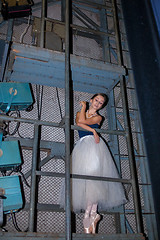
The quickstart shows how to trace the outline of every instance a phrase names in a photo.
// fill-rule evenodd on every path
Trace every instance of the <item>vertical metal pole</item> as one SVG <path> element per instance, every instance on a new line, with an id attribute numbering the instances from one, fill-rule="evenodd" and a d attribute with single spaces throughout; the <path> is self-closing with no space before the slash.
<path id="1" fill-rule="evenodd" d="M 134 154 L 134 148 L 132 138 L 131 128 L 130 124 L 128 106 L 127 94 L 126 90 L 125 79 L 123 76 L 120 81 L 121 90 L 123 106 L 124 116 L 125 127 L 126 133 L 126 138 L 128 147 L 128 151 L 130 164 L 131 175 L 132 181 L 133 194 L 135 210 L 135 214 L 137 226 L 137 232 L 139 233 L 143 233 L 143 223 L 141 211 L 140 197 L 139 192 L 138 180 L 136 170 L 136 166 Z"/>
<path id="2" fill-rule="evenodd" d="M 117 12 L 116 0 L 112 0 L 113 12 L 113 16 L 115 28 L 115 35 L 116 39 L 117 51 L 118 64 L 121 65 L 123 65 L 123 59 L 121 46 L 120 33 L 119 28 L 119 24 Z"/>
<path id="3" fill-rule="evenodd" d="M 110 92 L 109 97 L 109 101 L 107 105 L 107 112 L 109 119 L 108 118 L 109 129 L 115 130 L 116 128 L 117 130 L 117 125 L 116 106 L 114 94 L 114 89 Z M 114 158 L 116 162 L 116 164 L 118 168 L 119 173 L 121 173 L 120 160 L 120 151 L 118 141 L 118 136 L 116 135 L 111 135 L 110 138 L 110 142 L 109 146 L 111 150 L 114 155 Z M 121 233 L 125 233 L 126 232 L 125 217 L 124 210 L 124 206 L 121 206 L 120 208 L 123 213 L 124 214 L 118 214 L 120 213 L 115 214 L 115 220 L 117 220 L 116 227 L 116 231 L 118 234 L 118 230 L 122 229 L 121 230 Z"/>
<path id="4" fill-rule="evenodd" d="M 6 40 L 8 41 L 6 42 L 10 42 L 12 39 L 13 29 L 14 19 L 9 19 L 8 22 L 7 36 Z"/>
<path id="5" fill-rule="evenodd" d="M 110 51 L 109 37 L 107 36 L 103 36 L 105 37 L 102 37 L 103 54 L 103 60 L 109 62 L 111 62 Z M 106 16 L 107 14 L 106 9 L 101 9 L 100 12 L 100 16 L 101 24 L 102 28 L 106 29 L 108 32 L 107 16 Z M 105 4 L 105 1 L 101 2 L 104 4 Z"/>
<path id="6" fill-rule="evenodd" d="M 13 19 L 9 19 L 8 21 L 8 25 L 7 34 L 6 42 L 4 50 L 3 58 L 2 63 L 0 75 L 0 81 L 4 81 L 3 80 L 5 81 L 5 72 L 7 64 L 8 56 L 9 49 L 12 38 L 13 30 L 14 21 Z"/>
<path id="7" fill-rule="evenodd" d="M 65 169 L 65 194 L 66 214 L 66 240 L 70 240 L 71 238 L 71 215 L 70 186 L 70 58 L 69 39 L 69 32 L 70 28 L 69 17 L 70 12 L 69 11 L 69 5 L 70 1 L 68 0 L 66 0 L 66 4 L 65 21 L 65 164 L 66 162 Z"/>
<path id="8" fill-rule="evenodd" d="M 45 20 L 46 6 L 46 0 L 42 0 L 41 16 L 41 25 L 40 40 L 40 47 L 43 48 L 44 48 L 45 38 Z"/>
<path id="9" fill-rule="evenodd" d="M 38 161 L 37 157 L 38 155 L 39 137 L 39 125 L 35 125 L 34 128 L 34 137 L 33 148 L 32 163 L 31 180 L 30 200 L 29 224 L 29 231 L 31 232 L 35 231 L 35 223 L 36 217 L 35 219 L 36 207 L 36 190 L 37 178 L 36 173 Z"/>
<path id="10" fill-rule="evenodd" d="M 61 0 L 61 21 L 64 22 L 65 22 L 65 14 L 66 4 L 65 0 Z"/>

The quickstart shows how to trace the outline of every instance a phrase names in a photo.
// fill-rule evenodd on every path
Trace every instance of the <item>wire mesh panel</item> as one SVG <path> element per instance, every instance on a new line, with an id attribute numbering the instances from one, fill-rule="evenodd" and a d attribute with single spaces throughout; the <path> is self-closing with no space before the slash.
<path id="1" fill-rule="evenodd" d="M 38 176 L 38 203 L 42 210 L 38 210 L 38 216 L 37 229 L 48 232 L 59 232 L 64 231 L 64 213 L 52 212 L 52 206 L 57 206 L 61 183 L 63 178 L 61 177 L 56 177 Z M 24 111 L 21 112 L 21 117 L 31 119 L 36 119 L 40 118 L 44 121 L 60 123 L 65 113 L 65 107 L 64 102 L 65 98 L 64 89 L 59 89 L 51 87 L 45 86 L 32 85 L 35 102 L 32 111 L 28 112 Z M 41 149 L 40 154 L 39 169 L 43 172 L 64 173 L 65 169 L 65 163 L 63 158 L 49 157 L 52 151 L 54 154 L 54 149 L 50 147 L 44 151 Z M 22 171 L 24 178 L 22 178 L 25 202 L 29 204 L 30 200 L 30 181 L 32 161 L 32 150 L 23 149 L 22 154 L 23 158 Z M 130 179 L 130 166 L 127 158 L 128 154 L 126 138 L 123 136 L 118 136 L 119 153 L 122 157 L 120 158 L 121 172 L 121 178 Z M 64 143 L 64 128 L 59 128 L 46 126 L 42 126 L 41 131 L 41 141 L 54 142 Z M 117 232 L 116 221 L 114 214 L 106 214 L 108 213 L 102 215 L 103 219 L 99 224 L 99 233 L 113 233 Z M 18 130 L 14 135 L 14 137 L 18 137 L 30 140 L 33 139 L 34 133 L 34 128 L 33 124 L 25 123 L 20 123 Z M 117 108 L 117 113 L 122 113 L 117 115 L 117 119 L 121 124 L 121 128 L 124 128 L 123 112 L 120 88 L 118 87 L 114 89 L 115 97 L 115 101 Z M 73 98 L 74 104 L 74 109 L 73 114 L 75 119 L 76 112 L 80 110 L 80 101 L 85 100 L 89 101 L 93 94 L 78 92 L 74 92 Z M 132 210 L 134 216 L 134 206 L 132 189 L 130 185 L 126 185 L 125 188 L 128 200 L 128 203 L 124 206 L 128 210 Z M 84 214 L 82 213 L 76 214 L 75 221 L 75 232 L 83 232 L 83 227 L 82 223 Z M 101 129 L 105 129 L 109 128 L 108 118 L 108 114 L 105 108 L 99 112 L 106 117 L 104 122 Z M 23 217 L 27 210 L 22 210 L 17 214 L 17 220 L 20 229 L 25 227 L 23 221 L 19 221 L 22 213 Z M 8 129 L 8 133 L 11 134 L 17 126 L 15 122 L 10 122 Z M 108 142 L 111 137 L 107 134 L 102 134 L 103 139 Z M 6 230 L 10 231 L 13 228 L 7 220 Z M 129 94 L 129 105 L 133 109 L 131 96 Z M 43 205 L 51 207 L 47 211 L 43 210 Z M 75 133 L 75 143 L 78 139 L 77 130 Z M 138 149 L 136 139 L 134 142 L 134 147 Z M 135 130 L 134 123 L 134 119 L 132 122 L 133 130 Z M 12 112 L 11 116 L 16 116 L 16 113 Z M 143 199 L 143 193 L 141 190 L 141 199 Z M 133 225 L 132 221 L 129 225 Z M 140 177 L 140 171 L 139 173 L 139 179 Z M 27 181 L 24 181 L 25 177 Z"/>
<path id="2" fill-rule="evenodd" d="M 78 4 L 72 3 L 73 39 L 73 54 L 100 60 L 104 60 L 112 63 L 117 64 L 117 48 L 115 36 L 115 27 L 113 17 L 113 12 L 111 3 L 104 5 L 97 2 L 99 6 L 98 8 L 93 6 L 93 9 L 90 3 L 85 4 L 80 2 Z M 39 42 L 41 27 L 40 19 L 41 15 L 41 4 L 38 0 L 38 2 L 32 6 L 32 16 L 21 18 L 14 19 L 12 41 L 32 45 L 39 46 Z M 65 36 L 64 23 L 63 25 L 57 22 L 61 20 L 61 5 L 54 2 L 49 2 L 48 5 L 46 29 L 45 30 L 46 37 L 45 48 L 56 50 L 53 46 L 55 43 L 53 38 L 57 37 L 61 43 L 63 45 L 61 49 L 56 49 L 59 51 L 65 51 Z M 6 38 L 8 24 L 3 22 L 0 26 L 0 39 L 4 34 Z M 39 19 L 39 23 L 36 22 L 35 19 Z M 55 22 L 49 20 L 54 18 Z M 106 57 L 104 51 L 108 52 Z M 105 16 L 102 19 L 102 13 Z M 85 41 L 85 45 L 83 44 Z"/>
<path id="3" fill-rule="evenodd" d="M 25 206 L 22 210 L 15 214 L 17 223 L 12 218 L 10 214 L 6 214 L 6 224 L 4 229 L 11 231 L 26 230 L 28 226 L 29 216 L 30 192 L 34 134 L 34 120 L 49 122 L 50 126 L 42 125 L 41 130 L 41 143 L 39 152 L 37 169 L 45 174 L 41 176 L 37 176 L 37 201 L 36 206 L 38 210 L 37 217 L 37 231 L 50 232 L 65 232 L 65 210 L 60 208 L 58 204 L 58 198 L 63 177 L 55 174 L 65 174 L 65 164 L 63 148 L 65 141 L 65 133 L 64 128 L 52 126 L 52 122 L 58 124 L 63 122 L 65 115 L 65 89 L 36 85 L 32 84 L 32 89 L 34 97 L 34 103 L 33 108 L 30 112 L 22 111 L 20 113 L 14 112 L 7 113 L 9 116 L 33 120 L 33 124 L 20 122 L 20 125 L 13 121 L 7 123 L 7 134 L 6 138 L 15 138 L 20 140 L 23 161 L 21 169 L 9 172 L 0 173 L 0 176 L 11 175 L 20 175 L 22 182 Z M 85 57 L 108 61 L 117 65 L 117 46 L 115 36 L 115 30 L 113 10 L 113 0 L 104 1 L 104 10 L 102 3 L 100 7 L 91 7 L 91 2 L 74 4 L 73 11 L 73 24 L 78 26 L 73 28 L 73 54 Z M 145 232 L 147 233 L 148 216 L 146 216 L 151 209 L 148 206 L 148 186 L 144 185 L 148 181 L 144 166 L 145 156 L 142 141 L 142 131 L 140 126 L 132 73 L 129 68 L 129 75 L 126 79 L 129 110 L 134 150 L 136 158 L 136 165 L 139 184 L 141 202 L 144 213 Z M 119 83 L 109 90 L 108 94 L 114 97 L 109 99 L 110 112 L 106 108 L 99 111 L 105 118 L 101 129 L 118 130 L 125 130 L 123 103 L 120 85 Z M 12 40 L 18 42 L 31 45 L 37 45 L 38 37 L 36 31 L 39 30 L 39 26 L 35 20 L 36 16 L 40 20 L 41 13 L 40 6 L 40 2 L 37 0 L 33 10 L 32 18 L 15 19 L 14 23 Z M 109 147 L 119 170 L 120 176 L 124 179 L 131 179 L 130 162 L 128 151 L 128 144 L 125 136 L 120 135 L 100 134 Z M 135 209 L 133 195 L 133 190 L 130 184 L 124 184 L 125 189 L 128 201 L 120 210 L 126 221 L 126 232 L 136 232 Z M 117 213 L 102 212 L 102 221 L 100 221 L 98 227 L 99 233 L 117 233 L 121 232 L 120 220 L 118 220 Z M 124 63 L 126 67 L 131 67 L 130 59 L 126 39 L 123 17 L 119 0 L 117 2 L 117 7 L 119 18 L 120 35 L 122 46 Z M 72 101 L 73 108 L 71 112 L 73 117 L 72 121 L 75 125 L 75 120 L 76 112 L 81 110 L 79 103 L 84 100 L 89 103 L 92 94 L 77 91 L 73 92 Z M 47 17 L 56 20 L 61 20 L 61 4 L 54 2 L 49 2 Z M 73 214 L 73 231 L 79 233 L 83 233 L 83 222 L 84 212 L 77 214 Z M 0 40 L 6 40 L 8 26 L 8 22 L 1 22 L 0 27 Z M 47 31 L 55 32 L 55 21 L 48 21 L 47 26 Z M 60 38 L 63 44 L 62 52 L 65 50 L 64 25 L 62 26 Z M 75 145 L 79 138 L 77 131 L 74 131 L 74 143 Z M 44 175 L 49 172 L 53 176 Z M 101 4 L 96 0 L 94 4 Z M 109 54 L 107 59 L 104 53 Z M 102 10 L 105 14 L 101 17 Z M 79 30 L 86 27 L 84 31 Z M 52 144 L 57 142 L 59 145 Z"/>
<path id="4" fill-rule="evenodd" d="M 131 232 L 136 232 L 136 222 L 135 215 L 133 214 L 127 214 L 126 217 L 128 224 L 128 233 Z"/>
<path id="5" fill-rule="evenodd" d="M 40 232 L 49 232 L 60 233 L 65 232 L 65 214 L 63 213 L 48 212 L 40 211 L 42 212 L 38 212 L 38 226 L 37 231 Z"/>
<path id="6" fill-rule="evenodd" d="M 58 199 L 60 192 L 60 188 L 63 177 L 49 176 L 38 176 L 38 212 L 37 229 L 38 231 L 53 232 L 64 232 L 65 220 L 65 214 L 62 212 L 58 212 Z M 33 109 L 31 112 L 21 111 L 21 117 L 31 119 L 38 119 L 39 115 L 43 121 L 47 121 L 60 123 L 64 115 L 64 99 L 65 101 L 64 89 L 57 89 L 52 87 L 44 86 L 42 92 L 42 86 L 38 86 L 32 85 L 35 101 Z M 39 166 L 38 168 L 43 172 L 60 173 L 64 173 L 65 169 L 65 163 L 63 158 L 57 158 L 54 154 L 54 149 L 51 144 L 47 149 L 41 149 L 40 153 Z M 32 144 L 31 146 L 31 150 L 23 148 L 22 152 L 23 158 L 22 171 L 27 183 L 22 179 L 26 205 L 30 203 L 30 187 L 32 160 Z M 41 140 L 45 142 L 50 142 L 64 143 L 64 128 L 59 128 L 46 126 L 42 126 L 41 131 Z M 122 178 L 130 179 L 130 171 L 129 162 L 126 157 L 128 154 L 126 140 L 124 136 L 119 136 L 118 140 L 121 158 L 120 160 L 121 164 L 121 174 Z M 118 228 L 115 216 L 112 214 L 105 213 L 101 215 L 103 220 L 98 225 L 99 233 L 116 233 Z M 34 135 L 34 128 L 33 124 L 21 123 L 17 131 L 14 136 L 30 140 L 32 140 Z M 89 102 L 93 94 L 78 92 L 74 92 L 73 98 L 74 102 L 74 120 L 75 118 L 76 112 L 80 110 L 80 106 L 79 104 L 81 100 L 86 100 Z M 81 233 L 83 230 L 83 221 L 84 213 L 75 214 L 75 227 L 73 231 Z M 129 200 L 125 207 L 127 209 L 132 209 L 134 212 L 134 206 L 133 202 L 132 189 L 127 185 L 125 187 L 128 199 Z M 25 229 L 24 223 L 25 222 L 18 220 L 26 214 L 27 209 L 23 209 L 16 215 L 18 227 L 21 229 Z M 108 113 L 106 113 L 106 109 L 102 109 L 99 113 L 105 116 L 105 121 L 103 122 L 102 129 L 106 129 L 109 128 L 108 119 Z M 9 231 L 14 229 L 12 225 L 7 221 L 6 229 Z M 103 139 L 107 142 L 109 141 L 109 134 L 102 134 Z M 9 128 L 11 133 L 15 127 L 15 123 L 11 122 Z M 75 131 L 75 144 L 78 139 L 77 131 Z M 120 93 L 115 96 L 115 102 L 119 97 Z M 121 119 L 122 125 L 123 127 L 123 119 Z M 53 157 L 49 154 L 53 153 Z M 26 218 L 28 222 L 28 214 Z"/>
<path id="7" fill-rule="evenodd" d="M 130 118 L 131 127 L 133 144 L 135 156 L 138 181 L 143 185 L 139 185 L 141 204 L 143 210 L 144 202 L 144 187 L 142 181 L 142 173 L 140 170 L 140 158 L 143 157 L 141 145 L 141 128 L 138 121 L 138 113 L 137 104 L 135 100 L 135 91 L 133 87 L 133 83 L 130 78 L 130 80 L 127 84 L 128 88 L 127 89 L 127 96 Z M 136 230 L 135 225 L 136 227 L 135 216 L 135 208 L 133 194 L 133 190 L 131 185 L 125 185 L 125 189 L 127 194 L 128 200 L 127 204 L 125 204 L 126 220 L 127 231 L 130 232 L 135 232 Z M 120 153 L 121 157 L 121 173 L 123 178 L 128 179 L 132 178 L 132 176 L 130 170 L 129 154 L 128 149 L 128 144 L 126 140 L 126 137 L 122 136 L 118 136 L 119 148 Z M 123 116 L 123 105 L 120 86 L 116 86 L 114 89 L 115 103 L 116 107 L 117 121 L 118 119 L 117 125 L 120 130 L 124 130 L 125 128 L 125 124 Z M 129 213 L 131 214 L 126 214 Z"/>
<path id="8" fill-rule="evenodd" d="M 28 211 L 21 211 L 17 213 L 16 214 L 16 220 L 14 220 L 13 221 L 12 216 L 11 214 L 7 214 L 6 216 L 6 220 L 7 224 L 4 228 L 5 231 L 13 232 L 18 231 L 24 231 L 22 232 L 28 231 L 28 221 L 29 215 Z"/>

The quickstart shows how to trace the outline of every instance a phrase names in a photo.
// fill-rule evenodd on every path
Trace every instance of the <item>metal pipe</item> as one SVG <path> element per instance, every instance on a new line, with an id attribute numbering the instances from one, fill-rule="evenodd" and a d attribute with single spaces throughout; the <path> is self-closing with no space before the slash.
<path id="1" fill-rule="evenodd" d="M 93 21 L 90 19 L 92 18 L 90 18 L 80 10 L 80 9 L 73 5 L 72 8 L 77 14 L 78 14 L 93 27 L 97 30 L 100 30 L 100 26 Z"/>
<path id="2" fill-rule="evenodd" d="M 1 68 L 0 77 L 0 81 L 3 82 L 4 81 L 5 83 L 4 74 L 5 76 L 5 71 L 7 63 L 8 54 L 9 48 L 9 42 L 6 42 L 5 45 L 3 56 L 2 64 Z"/>
<path id="3" fill-rule="evenodd" d="M 84 4 L 89 6 L 90 7 L 97 9 L 97 10 L 104 9 L 108 10 L 108 8 L 113 8 L 109 5 L 107 6 L 105 5 L 100 3 L 96 3 L 92 1 L 80 0 L 78 2 L 78 4 Z M 73 0 L 73 3 L 77 4 L 77 1 L 78 0 L 74 1 L 76 0 Z M 106 3 L 107 5 L 107 0 Z"/>
<path id="4" fill-rule="evenodd" d="M 31 180 L 31 185 L 30 198 L 30 202 L 29 219 L 29 230 L 30 232 L 34 232 L 35 230 L 35 223 L 36 217 L 35 219 L 36 207 L 36 192 L 37 178 L 36 173 L 38 160 L 37 156 L 38 156 L 39 136 L 39 127 L 40 126 L 36 125 L 34 127 L 34 137 L 33 148 L 32 163 Z"/>
<path id="5" fill-rule="evenodd" d="M 7 36 L 6 41 L 9 42 L 12 40 L 13 31 L 14 19 L 10 19 L 9 18 L 8 23 Z"/>
<path id="6" fill-rule="evenodd" d="M 5 81 L 5 72 L 7 64 L 8 57 L 9 53 L 10 44 L 12 39 L 13 31 L 14 20 L 13 19 L 9 19 L 8 24 L 7 34 L 5 46 L 3 56 L 2 64 L 0 74 L 0 81 L 4 81 L 3 80 Z"/>
<path id="7" fill-rule="evenodd" d="M 65 124 L 64 126 L 59 125 L 59 123 L 45 121 L 30 119 L 20 118 L 3 115 L 0 115 L 0 120 L 3 121 L 9 122 L 10 121 L 18 122 L 23 123 L 27 123 L 31 124 L 42 125 L 52 127 L 61 128 L 65 128 Z M 101 129 L 97 129 L 95 130 L 99 133 L 107 134 L 120 135 L 125 135 L 125 131 L 119 130 L 109 130 Z M 82 128 L 75 125 L 71 125 L 71 129 L 74 130 L 82 130 Z M 84 128 L 83 131 L 86 131 Z"/>
<path id="8" fill-rule="evenodd" d="M 61 0 L 61 21 L 64 22 L 65 22 L 65 13 L 66 5 L 65 0 Z"/>
<path id="9" fill-rule="evenodd" d="M 129 161 L 130 165 L 131 174 L 132 182 L 133 194 L 135 209 L 135 215 L 137 227 L 137 232 L 139 233 L 143 233 L 143 223 L 141 211 L 140 199 L 139 190 L 137 173 L 134 153 L 134 147 L 132 137 L 130 122 L 129 117 L 128 104 L 126 88 L 125 79 L 123 76 L 120 81 L 121 90 L 123 106 L 124 116 L 124 120 L 126 133 L 126 137 L 128 148 Z"/>
<path id="10" fill-rule="evenodd" d="M 106 32 L 102 31 L 95 30 L 90 28 L 91 29 L 84 27 L 73 24 L 70 24 L 70 28 L 71 27 L 73 31 L 74 28 L 76 32 L 78 30 L 82 31 L 92 33 L 96 35 L 102 35 L 110 37 L 114 37 L 116 36 L 112 34 L 107 32 L 106 30 Z M 49 18 L 45 18 L 46 21 L 48 21 L 56 23 L 63 25 L 64 25 L 64 23 L 58 20 Z"/>
<path id="11" fill-rule="evenodd" d="M 113 16 L 115 28 L 115 35 L 117 48 L 117 52 L 118 64 L 122 66 L 123 64 L 123 58 L 121 46 L 120 33 L 119 28 L 119 24 L 117 11 L 116 0 L 112 0 L 113 12 Z"/>
<path id="12" fill-rule="evenodd" d="M 70 5 L 70 0 L 66 0 L 65 22 L 65 162 L 65 199 L 66 219 L 66 230 L 65 239 L 67 240 L 71 240 L 71 208 L 70 189 L 70 50 L 69 46 L 70 40 L 69 33 L 70 35 L 70 19 L 69 21 L 70 13 L 69 9 Z"/>
<path id="13" fill-rule="evenodd" d="M 40 162 L 39 167 L 41 167 L 46 164 L 49 160 L 51 160 L 54 156 L 55 155 L 51 154 L 49 155 L 44 159 Z M 24 174 L 24 178 L 26 179 L 31 175 L 32 171 L 30 170 Z M 36 175 L 38 175 L 37 172 L 36 170 Z"/>
<path id="14" fill-rule="evenodd" d="M 41 15 L 41 25 L 40 40 L 40 47 L 42 48 L 46 47 L 44 46 L 45 44 L 44 45 L 45 42 L 45 19 L 46 15 L 45 17 L 46 9 L 46 1 L 44 0 L 42 0 Z"/>
<path id="15" fill-rule="evenodd" d="M 87 175 L 71 174 L 70 175 L 71 178 L 80 179 L 90 180 L 101 181 L 118 182 L 124 183 L 126 184 L 130 184 L 132 183 L 132 179 L 125 179 L 119 178 L 103 177 L 93 176 Z M 63 173 L 52 172 L 48 172 L 36 171 L 36 175 L 44 176 L 53 177 L 61 177 L 59 178 L 65 177 L 65 174 Z M 142 184 L 145 185 L 149 185 L 147 184 Z"/>

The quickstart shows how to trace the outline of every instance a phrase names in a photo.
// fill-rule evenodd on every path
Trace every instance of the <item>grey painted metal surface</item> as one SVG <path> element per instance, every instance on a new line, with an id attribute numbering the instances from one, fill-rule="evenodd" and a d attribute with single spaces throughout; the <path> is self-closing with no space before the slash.
<path id="1" fill-rule="evenodd" d="M 71 98 L 71 91 L 72 93 L 70 74 L 71 70 L 70 59 L 70 12 L 71 3 L 70 0 L 66 0 L 65 22 L 65 197 L 66 225 L 65 223 L 66 229 L 65 227 L 66 231 L 65 239 L 67 240 L 71 240 L 71 197 L 70 176 L 70 157 L 71 151 L 70 153 L 71 139 L 71 134 L 70 127 L 71 123 L 70 119 L 71 115 L 71 102 L 70 104 Z"/>
<path id="2" fill-rule="evenodd" d="M 0 77 L 1 81 L 3 81 L 5 74 L 5 72 L 7 64 L 8 57 L 10 45 L 12 38 L 13 30 L 13 26 L 14 20 L 12 19 L 11 18 L 8 22 L 7 36 L 4 49 L 3 56 L 2 64 L 2 68 L 0 72 Z"/>
<path id="3" fill-rule="evenodd" d="M 41 24 L 40 39 L 40 47 L 43 48 L 45 47 L 45 43 L 44 45 L 45 41 L 45 19 L 46 15 L 45 17 L 46 13 L 46 1 L 44 0 L 42 0 L 42 6 L 41 10 L 42 8 L 41 13 Z"/>
<path id="4" fill-rule="evenodd" d="M 36 229 L 36 220 L 35 216 L 36 212 L 36 200 L 37 184 L 37 180 L 36 171 L 38 163 L 38 156 L 39 138 L 39 133 L 40 127 L 37 125 L 35 125 L 34 132 L 33 153 L 32 160 L 32 164 L 31 181 L 31 189 L 30 196 L 31 194 L 30 206 L 29 223 L 29 231 L 34 232 Z"/>
<path id="5" fill-rule="evenodd" d="M 42 84 L 64 88 L 65 86 L 65 54 L 63 53 L 52 51 L 47 49 L 43 49 L 32 46 L 13 43 L 12 47 L 9 68 L 12 72 L 8 78 L 13 81 L 28 82 Z M 120 76 L 126 74 L 125 68 L 120 66 L 78 56 L 72 55 L 70 57 L 72 75 L 73 85 L 73 89 L 78 91 L 89 92 L 93 93 L 99 91 L 97 92 L 102 92 L 106 91 L 118 79 L 120 79 Z"/>
<path id="6" fill-rule="evenodd" d="M 126 89 L 125 80 L 123 77 L 120 81 L 121 91 L 123 104 L 124 114 L 124 118 L 126 133 L 127 142 L 128 146 L 129 157 L 131 172 L 132 184 L 133 190 L 133 194 L 135 206 L 136 219 L 137 227 L 137 232 L 139 233 L 144 232 L 143 225 L 142 215 L 141 208 L 140 197 L 139 193 L 138 180 L 136 171 L 136 167 L 135 160 L 133 143 L 131 129 L 129 117 L 128 105 Z"/>
<path id="7" fill-rule="evenodd" d="M 45 239 L 52 240 L 65 240 L 65 234 L 60 234 L 42 233 L 14 233 L 14 235 L 13 237 L 13 233 L 1 233 L 0 231 L 0 236 L 1 240 L 7 240 L 5 239 L 16 240 L 20 240 L 18 239 L 24 240 L 22 239 L 33 240 Z M 90 234 L 72 234 L 72 239 L 79 240 L 85 240 L 83 239 L 90 240 L 105 240 L 103 239 L 110 240 L 132 240 L 145 240 L 143 234 L 105 234 L 107 235 L 97 234 L 94 235 Z"/>
<path id="8" fill-rule="evenodd" d="M 65 54 L 51 51 L 46 49 L 36 48 L 32 46 L 22 45 L 14 43 L 12 48 L 9 69 L 11 71 L 13 70 L 12 74 L 8 73 L 8 79 L 23 81 L 52 86 L 65 87 Z M 74 90 L 90 92 L 105 91 L 112 91 L 112 89 L 122 76 L 126 74 L 125 68 L 111 64 L 107 64 L 103 62 L 71 55 L 71 63 L 73 83 Z M 79 235 L 73 235 L 73 238 L 78 239 L 143 239 L 143 236 L 139 234 L 124 234 L 108 235 L 102 234 L 104 235 L 87 236 L 83 234 Z M 22 119 L 1 116 L 1 118 L 7 120 L 24 122 L 26 121 L 33 124 L 50 126 L 63 127 L 59 124 L 31 119 Z M 63 239 L 64 235 L 40 234 L 31 234 L 21 235 L 22 239 L 30 238 L 34 239 L 48 238 Z M 55 154 L 62 152 L 64 156 L 64 144 L 58 143 L 55 145 L 49 142 L 41 141 L 41 147 L 44 146 L 53 150 L 53 146 L 61 149 L 59 150 Z M 107 130 L 109 131 L 98 130 L 102 133 L 105 132 L 115 135 L 125 135 L 124 131 Z M 71 236 L 69 230 L 70 215 L 67 215 L 67 229 L 68 240 Z M 26 141 L 22 139 L 23 144 L 26 146 L 32 147 L 33 139 Z M 54 171 L 52 174 L 45 172 L 35 171 L 36 175 L 54 175 Z M 52 156 L 52 154 L 44 159 L 43 163 L 47 162 Z M 101 6 L 93 2 L 90 5 Z M 72 125 L 71 125 L 71 129 L 79 129 Z M 69 111 L 66 115 L 69 121 Z M 67 133 L 67 140 L 69 140 L 69 133 Z M 66 128 L 70 125 L 68 120 Z M 68 95 L 65 102 L 69 101 Z M 30 176 L 30 172 L 28 172 L 26 176 Z M 18 235 L 14 234 L 15 240 Z M 115 144 L 116 140 L 113 140 L 113 144 Z M 5 237 L 10 235 L 4 234 Z M 68 69 L 67 71 L 67 79 L 68 77 Z M 69 107 L 69 103 L 65 106 Z M 110 136 L 114 138 L 118 136 Z M 70 207 L 67 208 L 70 212 Z M 69 179 L 70 175 L 66 178 Z M 46 71 L 47 68 L 50 71 Z M 68 149 L 68 143 L 66 145 Z M 35 143 L 34 145 L 34 151 L 35 149 Z M 107 34 L 103 36 L 108 36 Z"/>
<path id="9" fill-rule="evenodd" d="M 159 125 L 160 107 L 160 96 L 159 98 L 160 86 L 159 76 L 160 70 L 160 48 L 159 39 L 153 17 L 150 5 L 150 1 L 144 1 L 146 0 L 139 1 L 137 0 L 133 1 L 129 1 L 121 0 L 123 9 L 127 35 L 131 58 L 132 64 L 135 80 L 135 86 L 139 105 L 139 109 L 141 117 L 141 121 L 144 134 L 144 142 L 146 150 L 149 169 L 152 185 L 153 196 L 155 212 L 157 224 L 158 236 L 156 236 L 156 230 L 153 234 L 157 237 L 152 236 L 152 239 L 160 239 L 160 207 L 159 203 L 160 195 L 160 176 L 159 174 L 160 170 L 159 157 L 160 153 L 159 142 L 160 130 Z M 135 31 L 137 41 L 132 41 L 135 36 Z"/>
<path id="10" fill-rule="evenodd" d="M 0 120 L 9 121 L 21 122 L 25 123 L 29 123 L 39 125 L 43 125 L 47 126 L 60 128 L 64 128 L 64 126 L 62 126 L 58 123 L 45 121 L 30 119 L 24 118 L 12 117 L 4 115 L 0 115 Z M 101 133 L 105 133 L 119 135 L 125 135 L 125 131 L 119 130 L 113 130 L 101 129 L 97 129 L 97 132 Z M 71 125 L 71 129 L 74 130 L 82 130 L 81 128 L 75 125 Z"/>
<path id="11" fill-rule="evenodd" d="M 107 110 L 109 117 L 109 129 L 113 129 L 112 130 L 116 129 L 117 124 L 116 121 L 117 117 L 116 116 L 116 105 L 114 97 L 114 95 L 113 91 L 110 91 L 109 99 L 110 99 L 109 103 L 107 106 Z M 110 135 L 110 148 L 114 156 L 115 162 L 116 160 L 116 166 L 117 164 L 119 174 L 121 175 L 121 164 L 120 160 L 121 158 L 119 152 L 120 152 L 119 147 L 118 136 L 116 135 Z M 119 225 L 121 230 L 121 233 L 126 233 L 126 224 L 125 211 L 124 206 L 121 206 L 119 212 L 120 210 L 121 214 L 119 214 L 119 223 L 117 223 L 118 227 Z M 112 107 L 113 106 L 115 107 Z"/>

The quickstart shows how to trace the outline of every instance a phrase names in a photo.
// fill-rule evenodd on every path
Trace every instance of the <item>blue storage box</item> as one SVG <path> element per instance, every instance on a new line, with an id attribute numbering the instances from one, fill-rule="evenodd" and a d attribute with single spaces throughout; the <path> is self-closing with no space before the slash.
<path id="1" fill-rule="evenodd" d="M 18 109 L 19 110 L 24 110 L 26 109 L 33 104 L 33 99 L 30 87 L 31 86 L 27 83 L 23 83 L 5 82 L 0 82 L 0 109 L 5 112 L 8 112 L 9 110 L 13 111 Z"/>
<path id="2" fill-rule="evenodd" d="M 0 145 L 0 169 L 3 170 L 11 170 L 16 167 L 20 166 L 22 162 L 20 152 L 19 145 L 18 141 L 2 141 Z M 1 184 L 0 186 L 1 188 Z"/>
<path id="3" fill-rule="evenodd" d="M 7 176 L 3 177 L 0 177 L 0 187 L 4 189 L 5 190 L 5 194 L 3 195 L 7 198 L 3 199 L 3 210 L 5 214 L 10 213 L 10 211 L 16 212 L 17 211 L 23 207 L 22 193 L 21 191 L 20 180 L 19 176 Z"/>

